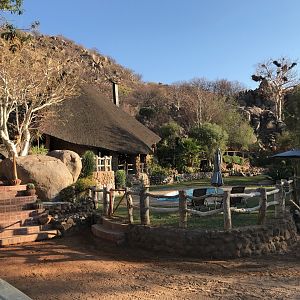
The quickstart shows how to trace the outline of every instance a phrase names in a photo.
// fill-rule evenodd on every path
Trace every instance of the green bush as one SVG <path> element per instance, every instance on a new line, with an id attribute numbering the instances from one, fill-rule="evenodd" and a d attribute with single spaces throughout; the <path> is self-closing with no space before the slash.
<path id="1" fill-rule="evenodd" d="M 82 167 L 81 176 L 79 177 L 85 178 L 91 176 L 94 171 L 96 170 L 96 166 L 95 155 L 92 151 L 87 151 L 83 154 L 82 159 Z"/>
<path id="2" fill-rule="evenodd" d="M 71 202 L 75 197 L 75 189 L 74 185 L 71 185 L 67 187 L 60 191 L 59 196 L 60 201 L 67 202 Z"/>
<path id="3" fill-rule="evenodd" d="M 89 187 L 94 186 L 97 184 L 95 180 L 93 178 L 89 177 L 84 177 L 86 178 L 79 178 L 75 184 L 75 189 L 76 193 L 80 193 L 86 191 Z"/>
<path id="4" fill-rule="evenodd" d="M 267 175 L 268 175 L 274 180 L 287 179 L 293 175 L 293 170 L 292 166 L 290 162 L 281 161 L 277 162 L 277 161 L 270 165 L 269 168 Z"/>
<path id="5" fill-rule="evenodd" d="M 223 161 L 227 164 L 231 164 L 235 163 L 233 164 L 243 165 L 245 161 L 244 160 L 243 158 L 238 156 L 234 156 L 224 155 L 223 157 Z"/>
<path id="6" fill-rule="evenodd" d="M 124 188 L 126 185 L 126 174 L 124 170 L 117 170 L 115 173 L 115 183 L 117 188 Z"/>
<path id="7" fill-rule="evenodd" d="M 39 154 L 41 155 L 45 155 L 50 151 L 46 148 L 45 147 L 43 144 L 39 146 L 32 146 L 29 151 L 29 153 L 35 155 Z"/>

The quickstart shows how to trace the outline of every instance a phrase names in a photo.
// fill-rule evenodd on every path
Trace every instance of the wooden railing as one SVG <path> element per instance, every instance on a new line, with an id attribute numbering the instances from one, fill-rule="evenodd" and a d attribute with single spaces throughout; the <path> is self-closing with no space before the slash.
<path id="1" fill-rule="evenodd" d="M 96 156 L 96 171 L 112 171 L 112 156 L 106 156 L 102 157 Z"/>
<path id="2" fill-rule="evenodd" d="M 128 222 L 133 224 L 133 208 L 139 209 L 140 215 L 140 224 L 145 225 L 150 225 L 150 211 L 161 213 L 179 213 L 179 227 L 186 228 L 188 220 L 188 215 L 196 215 L 202 217 L 223 214 L 224 224 L 224 229 L 228 230 L 232 228 L 231 212 L 246 214 L 258 211 L 258 216 L 257 225 L 263 225 L 266 220 L 266 214 L 268 207 L 275 206 L 275 216 L 280 217 L 284 215 L 286 202 L 293 204 L 300 211 L 300 207 L 296 203 L 296 198 L 293 179 L 288 181 L 282 181 L 271 190 L 264 188 L 260 188 L 249 193 L 233 194 L 226 190 L 222 195 L 216 194 L 212 194 L 199 197 L 187 196 L 184 190 L 180 190 L 177 195 L 171 195 L 155 194 L 149 193 L 149 188 L 145 187 L 139 192 L 134 192 L 127 189 L 112 189 L 108 191 L 106 188 L 102 189 L 90 188 L 96 202 L 98 198 L 97 193 L 103 192 L 103 215 L 108 216 L 112 216 L 118 208 L 121 202 L 126 199 L 128 215 Z M 193 208 L 188 208 L 188 202 L 194 201 L 198 201 L 211 198 L 220 199 L 221 207 L 206 211 L 200 211 Z M 230 198 L 239 197 L 248 198 L 259 197 L 259 205 L 249 208 L 239 208 L 230 206 Z M 155 199 L 178 199 L 178 203 L 175 203 L 173 207 L 159 207 L 150 205 L 150 198 Z M 115 192 L 122 192 L 123 194 L 116 207 L 114 207 Z M 139 205 L 134 206 L 132 196 L 139 196 Z M 268 197 L 274 194 L 274 200 L 268 202 Z"/>

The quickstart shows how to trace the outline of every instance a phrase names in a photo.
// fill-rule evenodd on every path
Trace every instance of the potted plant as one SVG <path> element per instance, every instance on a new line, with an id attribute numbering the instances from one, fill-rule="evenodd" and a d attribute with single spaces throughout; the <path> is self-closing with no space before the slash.
<path id="1" fill-rule="evenodd" d="M 32 183 L 28 183 L 26 187 L 26 195 L 30 196 L 34 196 L 36 193 L 35 185 Z"/>

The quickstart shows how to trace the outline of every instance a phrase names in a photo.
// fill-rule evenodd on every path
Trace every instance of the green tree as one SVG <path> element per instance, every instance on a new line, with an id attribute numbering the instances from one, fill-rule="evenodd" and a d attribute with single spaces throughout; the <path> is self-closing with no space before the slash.
<path id="1" fill-rule="evenodd" d="M 293 92 L 288 95 L 287 100 L 287 101 L 284 113 L 285 117 L 285 122 L 287 126 L 287 129 L 289 133 L 285 133 L 286 137 L 289 136 L 290 144 L 295 147 L 300 147 L 300 85 L 293 90 Z"/>
<path id="2" fill-rule="evenodd" d="M 248 150 L 251 145 L 255 144 L 257 140 L 253 129 L 250 125 L 249 122 L 245 120 L 241 114 L 234 108 L 230 108 L 224 113 L 224 117 L 221 124 L 228 134 L 228 146 L 234 149 L 239 150 Z"/>
<path id="3" fill-rule="evenodd" d="M 176 169 L 180 172 L 186 172 L 188 168 L 189 169 L 193 171 L 197 168 L 199 167 L 199 156 L 201 148 L 197 141 L 191 138 L 183 138 L 178 141 L 178 144 L 176 148 Z"/>
<path id="4" fill-rule="evenodd" d="M 170 122 L 163 124 L 160 129 L 160 137 L 163 139 L 174 140 L 178 137 L 182 136 L 183 130 L 183 129 L 180 125 L 175 122 Z"/>
<path id="5" fill-rule="evenodd" d="M 10 13 L 16 13 L 21 14 L 22 12 L 21 5 L 22 7 L 23 0 L 0 0 L 0 10 L 12 12 Z"/>
<path id="6" fill-rule="evenodd" d="M 225 149 L 228 141 L 228 133 L 220 126 L 216 124 L 212 123 L 205 123 L 200 126 L 193 127 L 190 132 L 190 137 L 196 139 L 200 147 L 205 150 L 210 158 L 212 158 L 217 148 L 224 149 Z"/>

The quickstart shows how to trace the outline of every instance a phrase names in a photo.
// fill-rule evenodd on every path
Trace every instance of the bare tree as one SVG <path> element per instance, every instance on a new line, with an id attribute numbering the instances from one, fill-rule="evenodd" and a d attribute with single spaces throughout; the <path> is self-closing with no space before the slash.
<path id="1" fill-rule="evenodd" d="M 29 34 L 9 28 L 9 30 L 1 29 L 0 48 L 0 137 L 10 156 L 23 156 L 28 154 L 30 143 L 32 130 L 34 130 L 50 106 L 55 105 L 77 94 L 77 90 L 79 78 L 77 65 L 72 58 L 63 53 L 59 52 L 54 49 L 39 47 L 38 41 Z"/>
<path id="2" fill-rule="evenodd" d="M 284 104 L 284 100 L 286 93 L 294 87 L 298 82 L 294 68 L 297 64 L 296 62 L 292 62 L 288 59 L 284 58 L 281 58 L 277 60 L 270 60 L 265 63 L 259 64 L 254 75 L 252 75 L 252 79 L 257 82 L 260 82 L 260 86 L 259 88 L 264 96 L 270 99 L 274 104 L 274 113 L 278 121 L 282 121 L 283 108 Z"/>

